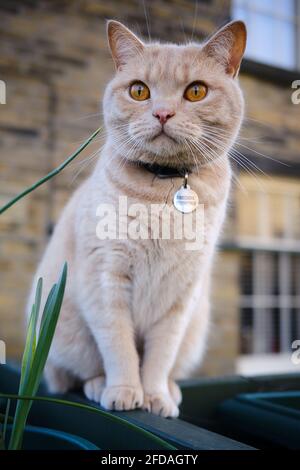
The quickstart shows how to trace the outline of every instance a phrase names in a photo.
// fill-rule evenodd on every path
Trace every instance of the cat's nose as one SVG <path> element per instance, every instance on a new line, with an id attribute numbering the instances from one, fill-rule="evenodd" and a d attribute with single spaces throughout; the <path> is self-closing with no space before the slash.
<path id="1" fill-rule="evenodd" d="M 153 116 L 159 120 L 162 125 L 166 123 L 168 119 L 169 119 L 175 115 L 175 112 L 172 110 L 161 109 L 154 112 L 153 111 Z"/>

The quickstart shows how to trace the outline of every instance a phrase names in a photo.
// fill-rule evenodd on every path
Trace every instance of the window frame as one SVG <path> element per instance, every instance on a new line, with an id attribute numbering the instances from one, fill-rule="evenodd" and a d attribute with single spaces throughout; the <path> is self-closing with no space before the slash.
<path id="1" fill-rule="evenodd" d="M 278 251 L 270 253 L 253 250 L 251 252 L 253 259 L 252 271 L 253 283 L 253 290 L 252 294 L 241 295 L 239 308 L 241 313 L 242 309 L 251 309 L 253 313 L 253 328 L 252 353 L 246 354 L 240 354 L 241 357 L 250 356 L 254 356 L 262 354 L 269 355 L 285 354 L 291 351 L 291 347 L 292 341 L 297 338 L 292 338 L 292 313 L 294 308 L 297 312 L 300 320 L 300 287 L 294 295 L 291 288 L 292 284 L 292 257 L 294 254 Z M 271 317 L 270 312 L 273 307 L 279 310 L 279 352 L 269 352 L 272 344 L 272 337 L 269 338 L 269 344 L 265 334 L 269 329 L 267 326 L 268 321 L 271 322 Z M 271 256 L 275 254 L 278 255 L 279 268 L 277 273 L 278 277 L 278 295 L 268 291 L 272 291 L 272 283 L 268 287 L 271 277 L 270 272 L 266 279 L 265 273 L 266 269 L 272 270 L 272 260 Z M 296 259 L 296 264 L 300 266 L 300 251 Z M 300 334 L 300 329 L 298 324 L 297 336 Z"/>
<path id="2" fill-rule="evenodd" d="M 278 180 L 275 187 L 272 183 L 267 186 L 257 187 L 251 183 L 247 188 L 247 192 L 252 201 L 256 201 L 255 211 L 256 217 L 251 219 L 254 230 L 250 235 L 243 231 L 243 225 L 238 225 L 239 231 L 235 238 L 231 240 L 240 252 L 250 252 L 252 257 L 251 273 L 252 281 L 252 291 L 241 295 L 239 307 L 240 315 L 244 309 L 250 309 L 252 313 L 252 340 L 251 353 L 239 353 L 239 359 L 253 358 L 253 362 L 261 355 L 272 357 L 291 353 L 291 346 L 294 339 L 292 329 L 293 314 L 296 314 L 297 321 L 295 334 L 300 336 L 300 244 L 299 235 L 300 225 L 292 223 L 298 212 L 298 201 L 300 197 L 300 191 L 294 178 L 290 186 L 286 179 L 282 188 L 279 184 L 281 180 Z M 279 238 L 273 230 L 272 209 L 271 203 L 274 196 L 279 196 L 281 200 L 280 205 L 282 216 L 281 236 Z M 272 309 L 278 310 L 279 336 L 270 335 L 269 342 L 267 337 L 268 329 L 274 320 Z M 237 197 L 237 211 L 244 210 L 244 201 Z M 278 352 L 272 352 L 273 339 L 278 339 Z M 275 293 L 272 277 L 275 268 L 277 287 Z M 296 266 L 296 281 L 293 280 L 294 266 Z"/>
<path id="3" fill-rule="evenodd" d="M 252 69 L 251 64 L 254 63 L 258 66 L 266 67 L 271 69 L 280 70 L 287 73 L 294 73 L 300 72 L 300 47 L 297 47 L 300 42 L 300 0 L 294 0 L 294 21 L 293 21 L 295 28 L 295 45 L 294 43 L 295 51 L 295 58 L 294 56 L 295 63 L 295 67 L 285 67 L 284 65 L 268 62 L 264 62 L 253 56 L 249 56 L 245 55 L 244 59 L 244 63 L 250 63 L 250 66 L 246 68 Z M 232 0 L 231 7 L 231 20 L 236 20 L 239 19 L 234 17 L 233 12 L 234 4 L 236 0 Z M 249 11 L 261 11 L 252 5 L 250 5 Z M 279 15 L 271 15 L 275 18 Z"/>

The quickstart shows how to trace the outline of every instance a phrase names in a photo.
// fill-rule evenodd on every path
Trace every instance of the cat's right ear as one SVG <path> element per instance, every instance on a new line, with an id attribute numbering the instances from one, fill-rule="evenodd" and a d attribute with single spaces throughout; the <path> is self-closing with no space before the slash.
<path id="1" fill-rule="evenodd" d="M 121 23 L 112 19 L 107 22 L 107 36 L 109 45 L 114 62 L 117 69 L 119 69 L 123 66 L 132 58 L 140 54 L 144 50 L 144 45 L 140 39 L 126 27 Z"/>
<path id="2" fill-rule="evenodd" d="M 240 21 L 232 21 L 215 33 L 204 45 L 203 49 L 207 54 L 208 56 L 212 56 L 225 65 L 226 73 L 234 78 L 238 75 L 241 62 L 245 51 L 247 38 L 247 31 L 244 22 Z"/>

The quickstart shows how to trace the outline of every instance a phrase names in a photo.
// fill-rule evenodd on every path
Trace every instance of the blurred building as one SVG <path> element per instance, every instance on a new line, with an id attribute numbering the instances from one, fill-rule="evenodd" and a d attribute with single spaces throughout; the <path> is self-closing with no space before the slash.
<path id="1" fill-rule="evenodd" d="M 245 19 L 249 30 L 249 43 L 240 78 L 246 101 L 246 117 L 239 141 L 231 155 L 235 174 L 228 217 L 216 263 L 213 290 L 213 325 L 206 358 L 201 373 L 215 375 L 239 372 L 245 373 L 300 369 L 290 361 L 292 342 L 300 337 L 300 105 L 292 103 L 292 83 L 300 77 L 299 0 L 201 0 L 155 0 L 149 1 L 55 0 L 0 0 L 0 79 L 6 83 L 6 104 L 0 104 L 0 201 L 1 205 L 64 160 L 101 122 L 100 100 L 106 83 L 113 72 L 113 65 L 106 46 L 105 19 L 114 18 L 123 21 L 144 36 L 170 41 L 201 40 L 216 28 L 232 18 Z M 89 172 L 101 142 L 97 141 L 80 158 L 60 175 L 15 206 L 0 218 L 0 339 L 6 341 L 8 357 L 18 357 L 21 351 L 24 331 L 23 312 L 33 272 L 62 207 L 72 192 Z"/>

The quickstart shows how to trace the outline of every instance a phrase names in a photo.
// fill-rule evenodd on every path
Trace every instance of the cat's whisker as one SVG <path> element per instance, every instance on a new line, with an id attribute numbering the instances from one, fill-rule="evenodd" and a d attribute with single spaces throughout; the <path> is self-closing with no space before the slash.
<path id="1" fill-rule="evenodd" d="M 184 19 L 180 18 L 180 22 L 183 35 L 184 39 L 184 43 L 187 44 L 188 44 L 187 36 L 186 35 L 184 25 L 183 20 Z"/>
<path id="2" fill-rule="evenodd" d="M 204 141 L 208 140 L 203 138 L 203 136 L 201 139 L 197 139 L 193 138 L 192 140 L 194 144 L 195 145 L 202 146 L 200 149 L 202 148 L 203 149 L 203 145 L 205 149 L 206 147 L 206 151 L 209 151 L 209 154 L 213 154 L 214 156 L 214 160 L 216 157 L 218 158 L 222 156 L 220 155 L 216 152 Z M 204 151 L 203 157 L 205 158 L 205 153 Z M 210 143 L 209 141 L 208 143 Z"/>
<path id="3" fill-rule="evenodd" d="M 195 1 L 194 12 L 193 23 L 192 27 L 191 42 L 193 42 L 194 38 L 194 34 L 198 17 L 198 0 Z"/>
<path id="4" fill-rule="evenodd" d="M 188 139 L 185 139 L 185 144 L 189 150 L 193 158 L 193 160 L 195 164 L 197 172 L 198 173 L 199 173 L 199 169 L 197 160 L 191 147 L 188 141 Z"/>
<path id="5" fill-rule="evenodd" d="M 75 118 L 71 120 L 66 121 L 68 122 L 76 122 L 97 117 L 102 117 L 104 113 L 101 111 L 100 111 L 96 113 L 93 113 L 79 117 Z"/>
<path id="6" fill-rule="evenodd" d="M 98 158 L 101 152 L 104 147 L 104 145 L 99 148 L 87 158 L 80 162 L 77 162 L 81 165 L 80 166 L 75 173 L 71 181 L 70 182 L 70 186 L 72 186 L 73 185 L 75 181 L 81 173 L 81 172 L 85 170 L 87 166 L 91 164 L 97 158 Z"/>
<path id="7" fill-rule="evenodd" d="M 134 157 L 136 152 L 140 146 L 140 142 L 137 140 L 135 140 L 130 146 L 127 152 L 123 155 L 122 154 L 121 160 L 119 166 L 119 170 L 122 170 L 128 160 L 129 155 L 131 158 Z"/>
<path id="8" fill-rule="evenodd" d="M 260 180 L 256 175 L 245 163 L 241 162 L 238 158 L 231 154 L 230 155 L 230 156 L 237 164 L 239 166 L 247 173 L 252 177 L 253 177 L 260 191 L 266 192 L 265 191 L 265 187 Z"/>
<path id="9" fill-rule="evenodd" d="M 219 161 L 220 155 L 217 154 L 213 152 L 212 151 L 204 142 L 200 142 L 195 140 L 191 141 L 193 142 L 194 147 L 196 147 L 201 154 L 204 159 L 206 164 L 211 166 L 213 162 L 219 166 L 220 166 L 220 162 Z M 216 173 L 215 169 L 213 167 L 213 171 Z"/>
<path id="10" fill-rule="evenodd" d="M 229 149 L 225 146 L 222 143 L 222 142 L 210 139 L 208 139 L 202 136 L 202 139 L 206 141 L 208 145 L 212 145 L 224 152 L 226 152 L 231 155 L 234 154 L 235 150 L 231 148 L 232 149 Z M 248 169 L 250 172 L 248 165 L 253 163 L 249 160 L 247 165 L 244 161 L 243 166 L 243 167 Z M 240 158 L 241 156 L 237 154 L 234 156 L 236 157 L 236 161 L 240 163 L 241 165 Z M 252 175 L 256 177 L 255 173 L 251 172 Z M 255 169 L 260 169 L 258 168 L 257 168 Z"/>
<path id="11" fill-rule="evenodd" d="M 213 151 L 210 147 L 206 146 L 206 150 L 204 146 L 204 152 L 203 149 L 203 145 L 201 144 L 207 145 L 203 142 L 199 143 L 199 141 L 194 141 L 193 144 L 197 146 L 201 153 L 204 157 L 205 159 L 205 153 L 207 152 L 210 154 L 211 158 L 208 162 L 209 165 L 213 164 L 219 166 L 219 168 L 221 168 L 220 155 Z M 232 175 L 233 179 L 238 186 L 240 187 L 243 192 L 243 193 L 247 193 L 247 191 L 240 181 L 241 180 L 237 177 L 233 171 Z M 207 157 L 206 160 L 207 162 Z"/>
<path id="12" fill-rule="evenodd" d="M 100 154 L 104 146 L 103 144 L 101 147 L 97 147 L 97 150 L 84 159 L 80 161 L 75 161 L 71 164 L 73 167 L 78 166 L 80 167 L 78 171 L 75 174 L 70 184 L 72 185 L 79 175 L 86 167 L 88 164 L 92 163 L 95 158 Z M 103 138 L 107 136 L 107 132 L 102 132 L 99 138 L 96 138 L 93 143 L 97 143 L 97 144 L 101 141 L 103 141 Z M 127 124 L 123 126 L 120 126 L 120 128 L 127 127 Z"/>
<path id="13" fill-rule="evenodd" d="M 126 163 L 128 157 L 140 144 L 138 140 L 137 140 L 135 136 L 130 136 L 125 140 L 120 143 L 120 144 L 117 148 L 118 154 L 122 155 L 121 156 L 121 159 L 118 166 L 118 170 L 121 170 L 122 168 Z M 125 153 L 126 154 L 122 154 L 122 151 L 126 148 L 124 147 L 129 147 Z"/>
<path id="14" fill-rule="evenodd" d="M 265 177 L 267 178 L 271 178 L 270 175 L 266 174 L 260 167 L 253 162 L 245 155 L 233 147 L 232 146 L 231 153 L 232 151 L 235 155 L 239 156 L 249 164 L 252 168 L 260 173 Z"/>
<path id="15" fill-rule="evenodd" d="M 289 167 L 290 165 L 285 162 L 284 162 L 280 160 L 270 156 L 262 153 L 258 151 L 243 144 L 239 143 L 236 144 L 243 147 L 257 154 L 258 155 L 271 160 L 282 165 Z"/>
<path id="16" fill-rule="evenodd" d="M 232 149 L 227 150 L 222 147 L 220 147 L 220 150 L 224 152 L 227 152 L 228 156 L 230 157 L 242 168 L 255 179 L 259 187 L 261 188 L 262 186 L 260 181 L 254 172 L 250 169 L 246 163 L 242 162 L 238 156 L 232 155 Z"/>
<path id="17" fill-rule="evenodd" d="M 231 139 L 232 137 L 232 133 L 223 129 L 219 128 L 215 126 L 210 126 L 203 124 L 201 124 L 201 128 L 205 131 L 207 132 L 221 137 L 222 136 L 227 137 Z M 242 135 L 243 129 L 242 129 L 237 137 L 235 141 L 235 145 L 243 145 L 238 141 L 242 141 L 255 143 L 262 144 L 263 142 L 263 137 L 258 137 L 260 138 L 254 137 L 246 137 Z"/>
<path id="18" fill-rule="evenodd" d="M 125 151 L 125 155 L 127 155 L 131 148 L 133 143 L 135 143 L 135 141 L 133 137 L 132 136 L 127 139 L 121 142 L 121 143 L 116 149 L 118 153 L 122 158 L 124 155 L 124 149 Z"/>
<path id="19" fill-rule="evenodd" d="M 205 164 L 207 164 L 209 165 L 213 159 L 208 157 L 207 158 L 208 149 L 205 148 L 202 143 L 199 142 L 194 139 L 190 139 L 190 142 L 193 147 L 195 147 L 198 152 L 200 152 L 201 155 L 205 162 Z M 215 169 L 213 168 L 214 173 L 216 173 Z"/>
<path id="20" fill-rule="evenodd" d="M 93 139 L 93 140 L 90 144 L 90 146 L 94 145 L 101 137 L 100 136 L 102 135 L 103 131 L 103 127 L 101 128 L 100 126 L 100 131 L 98 136 Z M 86 138 L 85 138 L 83 139 L 82 139 L 70 142 L 66 142 L 69 144 L 79 145 L 83 144 L 86 140 Z"/>
<path id="21" fill-rule="evenodd" d="M 248 168 L 249 164 L 254 170 L 260 172 L 264 176 L 268 178 L 271 177 L 268 175 L 259 167 L 247 157 L 236 149 L 235 150 L 233 147 L 229 150 L 230 154 L 235 154 L 235 156 L 239 159 L 241 158 Z M 209 143 L 216 146 L 220 149 L 226 150 L 226 148 L 220 141 L 216 141 L 216 139 L 210 141 L 206 139 Z"/>
<path id="22" fill-rule="evenodd" d="M 148 38 L 150 42 L 151 40 L 150 25 L 149 17 L 148 12 L 146 6 L 146 0 L 142 0 L 143 7 L 144 13 L 146 24 L 148 34 Z"/>
<path id="23" fill-rule="evenodd" d="M 97 147 L 97 150 L 93 152 L 88 156 L 87 157 L 80 161 L 75 161 L 71 163 L 70 167 L 75 169 L 77 169 L 73 167 L 81 167 L 85 164 L 91 161 L 94 157 L 96 155 L 101 151 L 101 147 Z"/>

